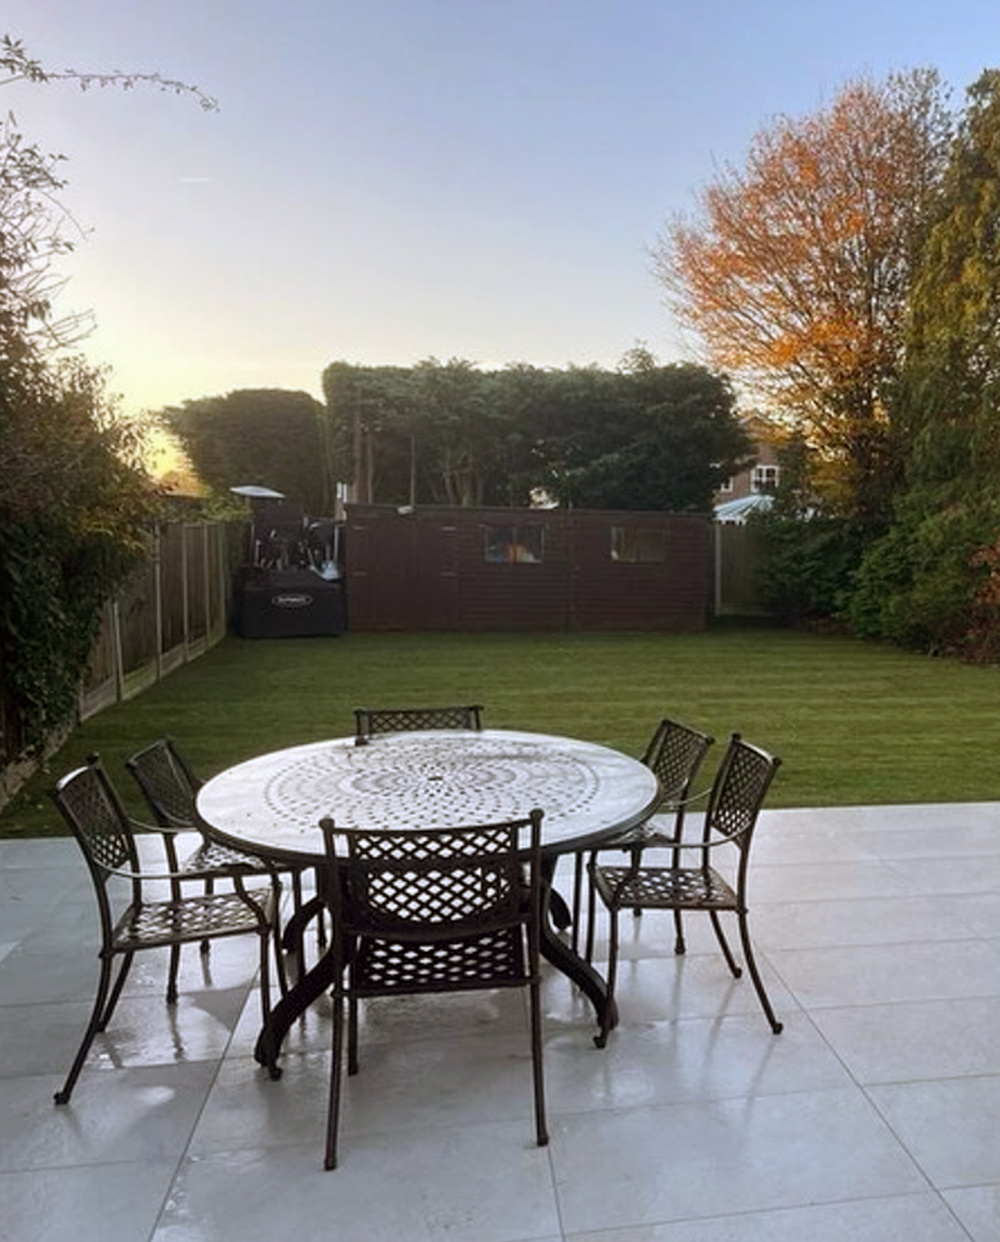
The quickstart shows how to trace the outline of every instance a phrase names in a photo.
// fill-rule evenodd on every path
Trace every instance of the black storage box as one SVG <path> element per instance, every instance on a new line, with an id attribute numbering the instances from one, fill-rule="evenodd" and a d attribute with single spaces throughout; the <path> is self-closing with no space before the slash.
<path id="1" fill-rule="evenodd" d="M 271 638 L 342 634 L 346 628 L 346 614 L 343 582 L 339 580 L 328 581 L 307 570 L 290 570 L 254 572 L 236 583 L 236 619 L 238 632 L 245 638 Z"/>

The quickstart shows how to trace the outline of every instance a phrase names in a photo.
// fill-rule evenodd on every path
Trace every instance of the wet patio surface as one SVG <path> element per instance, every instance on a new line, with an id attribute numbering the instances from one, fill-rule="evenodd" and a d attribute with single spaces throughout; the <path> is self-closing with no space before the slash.
<path id="1" fill-rule="evenodd" d="M 286 1040 L 281 1081 L 271 1082 L 251 1057 L 259 1020 L 253 939 L 216 942 L 209 957 L 185 950 L 179 1005 L 165 1006 L 166 956 L 141 954 L 108 1033 L 98 1036 L 69 1107 L 52 1104 L 88 1018 L 96 975 L 97 916 L 81 856 L 70 840 L 0 841 L 0 1230 L 6 1242 L 217 1242 L 326 1237 L 345 1242 L 991 1242 L 1000 1237 L 1000 804 L 764 811 L 751 875 L 752 929 L 763 974 L 785 1032 L 771 1035 L 748 979 L 730 977 L 703 915 L 688 916 L 688 954 L 675 958 L 670 915 L 624 916 L 619 991 L 621 1022 L 603 1051 L 594 1047 L 592 1012 L 561 975 L 545 974 L 545 1065 L 551 1144 L 534 1146 L 525 998 L 519 993 L 486 993 L 371 1004 L 362 1017 L 360 1073 L 346 1083 L 339 1169 L 321 1170 L 331 1032 L 329 1001 L 319 1001 Z"/>

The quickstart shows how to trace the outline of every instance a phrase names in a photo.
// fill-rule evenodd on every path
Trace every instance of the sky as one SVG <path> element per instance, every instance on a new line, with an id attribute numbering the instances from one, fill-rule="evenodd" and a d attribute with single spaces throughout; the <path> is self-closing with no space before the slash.
<path id="1" fill-rule="evenodd" d="M 781 115 L 801 117 L 826 105 L 849 78 L 935 66 L 958 102 L 983 69 L 1000 65 L 1000 4 L 982 0 L 473 0 L 4 0 L 0 25 L 49 70 L 156 72 L 195 85 L 219 102 L 219 111 L 204 112 L 193 99 L 143 87 L 82 91 L 68 83 L 8 85 L 0 97 L 28 140 L 66 157 L 64 202 L 80 230 L 59 308 L 94 311 L 97 327 L 81 348 L 92 364 L 109 367 L 109 387 L 130 414 L 249 387 L 289 388 L 322 397 L 321 372 L 333 361 L 382 366 L 461 358 L 488 369 L 520 361 L 542 367 L 613 366 L 639 342 L 665 363 L 691 358 L 693 349 L 670 318 L 649 257 L 668 217 L 688 211 L 720 165 L 741 165 L 753 134 Z"/>

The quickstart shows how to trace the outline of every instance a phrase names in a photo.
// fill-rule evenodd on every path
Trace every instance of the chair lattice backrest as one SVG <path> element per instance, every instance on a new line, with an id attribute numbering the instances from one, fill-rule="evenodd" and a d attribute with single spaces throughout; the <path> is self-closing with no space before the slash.
<path id="1" fill-rule="evenodd" d="M 712 737 L 670 719 L 662 719 L 643 757 L 643 762 L 654 772 L 660 783 L 661 801 L 664 806 L 681 803 L 687 797 L 692 783 L 714 741 Z"/>
<path id="2" fill-rule="evenodd" d="M 335 923 L 338 913 L 348 934 L 430 939 L 474 933 L 491 925 L 509 925 L 524 913 L 526 891 L 523 866 L 526 857 L 537 867 L 540 813 L 531 817 L 483 826 L 413 831 L 335 829 L 329 821 L 324 821 L 330 855 L 342 882 L 333 884 Z"/>
<path id="3" fill-rule="evenodd" d="M 742 740 L 738 734 L 733 734 L 711 790 L 705 821 L 705 841 L 714 835 L 729 837 L 744 854 L 748 851 L 757 819 L 769 787 L 782 760 Z"/>
<path id="4" fill-rule="evenodd" d="M 381 733 L 446 729 L 461 729 L 482 730 L 482 705 L 475 704 L 396 708 L 354 708 L 356 742 L 361 745 L 372 735 Z"/>
<path id="5" fill-rule="evenodd" d="M 71 772 L 59 781 L 53 793 L 53 799 L 76 836 L 99 890 L 103 893 L 108 881 L 107 870 L 120 869 L 139 872 L 139 862 L 137 849 L 129 820 L 97 757 L 93 755 L 86 765 Z M 133 880 L 133 886 L 138 888 L 138 880 Z"/>
<path id="6" fill-rule="evenodd" d="M 200 784 L 193 771 L 170 738 L 163 738 L 146 747 L 126 760 L 126 766 L 137 782 L 158 824 L 164 827 L 180 828 L 197 826 L 195 799 Z"/>

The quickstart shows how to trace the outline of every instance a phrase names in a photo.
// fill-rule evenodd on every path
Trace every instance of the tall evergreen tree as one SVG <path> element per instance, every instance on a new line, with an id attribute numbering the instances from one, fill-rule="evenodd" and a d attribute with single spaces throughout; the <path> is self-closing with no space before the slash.
<path id="1" fill-rule="evenodd" d="M 863 565 L 850 613 L 860 631 L 928 647 L 995 655 L 1000 649 L 1000 616 L 993 602 L 1000 522 L 1000 71 L 989 70 L 972 86 L 954 140 L 937 211 L 913 285 L 905 365 L 895 402 L 896 418 L 905 435 L 906 484 L 897 502 L 894 528 L 871 551 Z"/>

